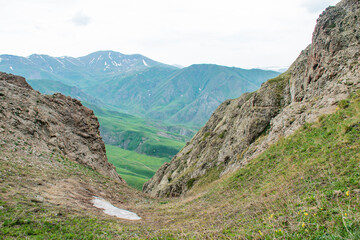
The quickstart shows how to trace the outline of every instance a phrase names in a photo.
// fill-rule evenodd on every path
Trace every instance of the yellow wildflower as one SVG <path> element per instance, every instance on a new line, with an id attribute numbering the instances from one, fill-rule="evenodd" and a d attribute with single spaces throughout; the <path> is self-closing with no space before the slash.
<path id="1" fill-rule="evenodd" d="M 305 223 L 303 223 L 302 225 L 303 229 L 305 227 Z"/>
<path id="2" fill-rule="evenodd" d="M 347 216 L 347 213 L 343 214 L 346 216 Z"/>
<path id="3" fill-rule="evenodd" d="M 272 219 L 274 216 L 274 214 L 271 214 L 269 218 L 270 219 Z"/>
<path id="4" fill-rule="evenodd" d="M 349 196 L 350 195 L 350 191 L 347 191 L 346 194 L 346 196 Z"/>
<path id="5" fill-rule="evenodd" d="M 263 236 L 263 234 L 260 230 L 258 231 L 261 236 Z"/>
<path id="6" fill-rule="evenodd" d="M 308 213 L 305 212 L 304 215 L 307 216 L 308 216 Z"/>

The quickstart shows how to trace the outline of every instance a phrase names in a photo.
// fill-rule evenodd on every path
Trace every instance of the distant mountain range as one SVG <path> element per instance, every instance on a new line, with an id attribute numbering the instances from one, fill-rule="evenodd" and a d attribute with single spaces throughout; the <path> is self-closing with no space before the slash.
<path id="1" fill-rule="evenodd" d="M 180 68 L 155 61 L 139 54 L 127 55 L 112 51 L 98 51 L 85 56 L 76 58 L 70 57 L 54 57 L 34 54 L 28 57 L 22 57 L 10 55 L 0 55 L 0 71 L 21 75 L 26 77 L 34 88 L 46 93 L 63 92 L 84 101 L 100 104 L 109 104 L 130 114 L 152 119 L 163 121 L 170 124 L 178 124 L 199 127 L 203 125 L 220 103 L 227 99 L 236 97 L 245 92 L 255 91 L 265 80 L 277 76 L 278 72 L 267 70 L 254 69 L 250 70 L 207 64 L 201 64 Z"/>
<path id="2" fill-rule="evenodd" d="M 60 81 L 68 85 L 75 86 L 81 88 L 88 87 L 93 84 L 100 83 L 105 80 L 111 79 L 112 77 L 138 71 L 157 66 L 161 66 L 173 69 L 177 69 L 176 67 L 160 63 L 138 54 L 132 55 L 127 55 L 112 51 L 99 51 L 85 56 L 76 58 L 72 57 L 53 57 L 46 55 L 33 54 L 28 57 L 22 57 L 10 55 L 0 55 L 0 69 L 3 71 L 16 74 L 21 75 L 28 79 L 43 79 Z"/>

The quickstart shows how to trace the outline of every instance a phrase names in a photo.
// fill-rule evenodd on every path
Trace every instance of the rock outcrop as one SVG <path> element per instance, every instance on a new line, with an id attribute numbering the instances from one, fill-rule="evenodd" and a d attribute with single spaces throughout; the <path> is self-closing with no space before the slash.
<path id="1" fill-rule="evenodd" d="M 359 0 L 343 0 L 334 7 L 329 7 L 320 15 L 313 35 L 312 44 L 302 51 L 300 55 L 286 73 L 268 81 L 256 92 L 244 94 L 240 98 L 226 101 L 220 105 L 206 124 L 180 152 L 174 157 L 170 163 L 165 163 L 157 172 L 153 178 L 144 184 L 143 191 L 154 196 L 162 196 L 174 197 L 183 195 L 195 185 L 209 182 L 241 167 L 266 149 L 282 137 L 288 136 L 307 122 L 316 121 L 320 115 L 331 113 L 336 110 L 337 103 L 359 88 L 360 72 L 359 68 L 360 54 L 360 4 Z"/>
<path id="2" fill-rule="evenodd" d="M 33 90 L 27 83 L 23 77 L 16 76 L 4 73 L 0 73 L 0 135 L 2 140 L 6 139 L 6 134 L 10 134 L 20 139 L 25 139 L 35 152 L 53 152 L 60 153 L 72 160 L 76 161 L 93 169 L 120 182 L 125 182 L 117 173 L 114 166 L 107 161 L 105 146 L 100 135 L 98 121 L 93 112 L 93 111 L 83 106 L 80 101 L 65 96 L 61 94 L 47 95 L 43 95 Z"/>

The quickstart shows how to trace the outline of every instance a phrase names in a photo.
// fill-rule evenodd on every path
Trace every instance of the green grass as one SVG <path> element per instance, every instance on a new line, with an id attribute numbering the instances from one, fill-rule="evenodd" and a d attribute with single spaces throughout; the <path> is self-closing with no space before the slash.
<path id="1" fill-rule="evenodd" d="M 100 123 L 102 135 L 104 136 L 105 143 L 121 147 L 127 150 L 143 153 L 150 156 L 172 158 L 185 144 L 189 139 L 189 137 L 184 136 L 161 129 L 156 123 L 137 117 L 113 111 L 94 109 L 95 113 Z"/>
<path id="2" fill-rule="evenodd" d="M 305 125 L 293 135 L 285 139 L 281 139 L 262 154 L 231 176 L 212 184 L 209 192 L 188 206 L 199 204 L 204 208 L 221 209 L 218 218 L 223 220 L 223 234 L 230 237 L 239 236 L 249 239 L 259 238 L 268 239 L 360 239 L 360 92 L 346 102 L 346 107 L 343 106 L 344 100 L 340 102 L 337 112 L 328 116 L 321 116 L 318 122 Z M 193 192 L 199 191 L 200 186 L 194 186 Z M 183 211 L 197 211 L 192 209 Z"/>
<path id="3" fill-rule="evenodd" d="M 143 154 L 139 154 L 135 152 L 122 149 L 121 148 L 109 145 L 106 145 L 107 156 L 110 163 L 111 163 L 115 166 L 117 171 L 125 180 L 129 185 L 141 191 L 143 184 L 151 178 L 160 167 L 163 163 L 171 161 L 167 158 L 160 158 L 149 156 Z"/>
<path id="4" fill-rule="evenodd" d="M 291 71 L 287 71 L 274 78 L 268 80 L 266 83 L 270 84 L 275 83 L 287 81 L 290 79 L 291 75 Z"/>
<path id="5" fill-rule="evenodd" d="M 50 153 L 43 153 L 38 157 L 30 156 L 22 153 L 18 156 L 12 153 L 1 151 L 1 153 L 13 158 L 11 161 L 0 161 L 0 185 L 2 193 L 0 195 L 0 239 L 132 239 L 137 237 L 133 230 L 113 219 L 106 219 L 101 215 L 94 214 L 93 208 L 85 210 L 77 205 L 78 197 L 84 197 L 82 201 L 87 202 L 84 192 L 78 192 L 73 184 L 72 193 L 77 191 L 76 196 L 66 191 L 61 194 L 62 204 L 55 204 L 51 201 L 45 200 L 36 201 L 34 197 L 45 193 L 37 190 L 38 182 L 43 179 L 45 184 L 49 184 L 47 188 L 63 181 L 74 181 L 83 186 L 79 189 L 84 189 L 90 186 L 95 189 L 96 194 L 105 191 L 112 195 L 116 193 L 117 199 L 125 203 L 132 203 L 137 201 L 137 192 L 130 188 L 101 175 L 96 171 L 90 168 L 69 160 L 61 155 Z M 59 196 L 55 193 L 54 197 Z"/>
<path id="6" fill-rule="evenodd" d="M 114 235 L 115 231 L 105 227 L 104 226 L 105 221 L 89 217 L 75 216 L 70 217 L 51 210 L 38 203 L 28 202 L 23 201 L 23 204 L 11 205 L 3 201 L 0 201 L 0 205 L 4 206 L 4 210 L 1 211 L 0 216 L 0 222 L 2 222 L 2 226 L 0 229 L 0 236 L 6 236 L 7 239 L 87 239 L 103 239 L 112 235 Z"/>

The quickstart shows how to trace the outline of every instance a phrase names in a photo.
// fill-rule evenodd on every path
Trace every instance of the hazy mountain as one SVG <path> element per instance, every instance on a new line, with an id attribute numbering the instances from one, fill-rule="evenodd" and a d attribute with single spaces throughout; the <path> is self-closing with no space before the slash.
<path id="1" fill-rule="evenodd" d="M 261 83 L 270 78 L 277 76 L 278 72 L 257 69 L 247 70 L 238 68 L 221 66 L 210 64 L 199 64 L 176 70 L 160 67 L 150 68 L 140 72 L 125 76 L 120 76 L 108 81 L 86 89 L 84 90 L 104 101 L 117 106 L 133 114 L 140 114 L 148 118 L 166 121 L 170 123 L 185 124 L 196 126 L 200 126 L 205 123 L 212 113 L 221 102 L 227 99 L 236 97 L 241 93 L 254 91 L 260 87 Z"/>
<path id="2" fill-rule="evenodd" d="M 0 70 L 25 76 L 32 84 L 36 83 L 30 80 L 43 79 L 57 81 L 70 86 L 75 86 L 85 94 L 90 95 L 107 104 L 111 104 L 131 114 L 162 121 L 173 124 L 182 124 L 199 127 L 207 121 L 211 114 L 221 102 L 227 99 L 236 97 L 245 92 L 255 91 L 266 80 L 276 76 L 279 72 L 256 69 L 248 70 L 237 68 L 206 64 L 193 65 L 182 69 L 155 61 L 139 54 L 127 55 L 112 51 L 98 51 L 85 56 L 76 58 L 70 57 L 55 57 L 34 54 L 26 58 L 9 55 L 0 55 Z M 77 98 L 81 97 L 70 92 L 76 90 L 65 88 L 59 83 L 42 82 L 37 82 L 36 89 L 46 89 L 52 92 L 62 92 Z"/>
<path id="3" fill-rule="evenodd" d="M 128 73 L 134 71 L 139 71 L 156 66 L 160 66 L 172 69 L 177 69 L 176 67 L 160 63 L 138 54 L 128 55 L 112 51 L 98 51 L 85 56 L 76 58 L 70 57 L 53 57 L 46 55 L 33 54 L 28 57 L 22 57 L 10 55 L 0 55 L 0 71 L 3 71 L 24 76 L 28 79 L 47 79 L 60 81 L 64 83 L 82 88 L 110 79 L 115 76 Z"/>
<path id="4" fill-rule="evenodd" d="M 105 102 L 115 105 L 131 113 L 140 114 L 144 115 L 144 112 L 150 108 L 154 93 L 156 93 L 161 84 L 166 81 L 168 77 L 177 72 L 178 70 L 159 66 L 146 69 L 145 70 L 126 75 L 122 74 L 98 85 L 86 88 L 85 91 L 101 99 Z"/>
<path id="5" fill-rule="evenodd" d="M 252 92 L 259 88 L 261 84 L 268 79 L 276 76 L 280 73 L 272 71 L 266 71 L 258 69 L 247 70 L 239 68 L 221 66 L 210 64 L 200 64 L 187 67 L 178 71 L 164 82 L 153 96 L 151 108 L 147 115 L 148 116 L 155 119 L 168 119 L 169 122 L 187 124 L 201 126 L 207 121 L 211 114 L 224 100 L 234 98 L 245 92 Z"/>
<path id="6" fill-rule="evenodd" d="M 67 85 L 59 81 L 46 80 L 42 79 L 43 80 L 28 80 L 27 82 L 35 89 L 39 91 L 44 94 L 48 94 L 61 93 L 67 96 L 70 96 L 79 100 L 83 102 L 88 102 L 86 103 L 94 104 L 99 106 L 103 106 L 104 104 L 103 102 L 96 98 L 83 92 L 83 91 L 76 87 Z"/>

